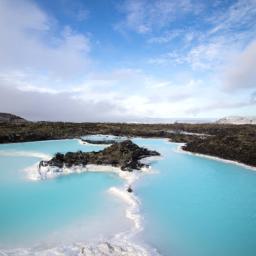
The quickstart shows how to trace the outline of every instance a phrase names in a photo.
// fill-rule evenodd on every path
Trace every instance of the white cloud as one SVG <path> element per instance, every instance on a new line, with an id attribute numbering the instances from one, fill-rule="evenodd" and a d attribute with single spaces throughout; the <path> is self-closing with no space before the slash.
<path id="1" fill-rule="evenodd" d="M 27 91 L 25 92 L 14 88 L 8 84 L 5 86 L 1 85 L 0 106 L 1 111 L 6 112 L 15 113 L 24 117 L 30 120 L 70 121 L 78 122 L 85 121 L 118 121 L 122 120 L 122 108 L 106 100 L 98 102 L 94 102 L 89 99 L 86 101 L 79 101 L 70 97 L 70 93 L 61 93 L 51 94 L 47 92 Z"/>
<path id="2" fill-rule="evenodd" d="M 122 121 L 137 120 L 144 117 L 161 118 L 201 115 L 208 111 L 210 113 L 223 107 L 229 109 L 217 89 L 206 87 L 203 81 L 199 80 L 189 80 L 180 84 L 177 84 L 170 80 L 158 79 L 145 73 L 140 70 L 126 69 L 119 69 L 111 72 L 90 74 L 87 79 L 63 88 L 53 88 L 48 86 L 44 86 L 41 80 L 31 83 L 31 78 L 21 73 L 11 76 L 4 76 L 0 77 L 0 109 L 4 111 L 20 114 L 32 119 L 84 121 Z M 209 102 L 213 101 L 219 102 L 216 107 L 212 106 L 208 108 Z M 229 102 L 235 100 L 230 97 Z M 45 84 L 49 84 L 48 80 Z M 231 104 L 229 108 L 233 108 Z"/>
<path id="3" fill-rule="evenodd" d="M 256 88 L 256 74 L 255 70 L 256 64 L 256 41 L 252 43 L 244 50 L 244 51 L 236 55 L 230 65 L 225 69 L 224 78 L 224 87 L 229 90 L 238 89 Z"/>
<path id="4" fill-rule="evenodd" d="M 192 100 L 193 104 L 200 102 L 200 97 L 204 97 L 206 93 L 203 87 L 202 81 L 191 80 L 184 84 L 175 84 L 170 80 L 157 79 L 152 76 L 146 74 L 140 70 L 126 69 L 120 69 L 105 73 L 94 73 L 89 75 L 88 78 L 78 83 L 72 83 L 72 86 L 67 86 L 63 88 L 45 86 L 39 78 L 38 84 L 34 78 L 31 84 L 31 77 L 27 77 L 26 74 L 18 73 L 15 75 L 0 76 L 0 88 L 1 92 L 0 99 L 0 108 L 4 111 L 9 111 L 22 114 L 29 117 L 32 116 L 37 119 L 64 120 L 83 121 L 88 120 L 121 120 L 123 121 L 136 118 L 149 117 L 159 117 L 182 116 L 186 110 L 191 106 L 186 103 Z M 59 104 L 58 111 L 52 110 L 56 104 Z M 46 80 L 46 86 L 50 82 Z M 33 113 L 29 114 L 29 108 Z M 90 111 L 81 112 L 85 109 Z M 50 110 L 49 117 L 46 116 Z M 10 104 L 10 102 L 15 102 L 15 104 Z M 63 110 L 60 109 L 62 104 Z M 104 105 L 105 109 L 101 110 Z"/>
<path id="5" fill-rule="evenodd" d="M 81 34 L 75 32 L 69 27 L 57 28 L 61 30 L 60 34 L 55 28 L 57 23 L 50 18 L 31 1 L 17 0 L 10 1 L 6 0 L 2 0 L 0 6 L 0 72 L 4 72 L 16 70 L 30 71 L 62 78 L 69 78 L 82 73 L 86 70 L 89 61 L 88 54 L 90 47 L 88 38 Z"/>
<path id="6" fill-rule="evenodd" d="M 186 112 L 186 113 L 191 115 L 192 114 L 196 115 L 204 113 L 211 115 L 211 112 L 215 113 L 221 111 L 228 111 L 232 115 L 236 113 L 240 113 L 245 116 L 251 115 L 255 116 L 256 106 L 256 101 L 251 99 L 237 100 L 231 97 L 229 99 L 225 97 L 226 98 L 220 98 L 216 100 L 212 101 L 210 100 L 202 106 L 191 106 Z"/>
<path id="7" fill-rule="evenodd" d="M 227 49 L 228 46 L 225 41 L 224 43 L 222 38 L 219 40 L 214 41 L 204 44 L 200 44 L 192 48 L 185 58 L 186 62 L 191 65 L 192 69 L 196 70 L 199 69 L 205 70 L 206 69 L 214 69 L 218 68 L 218 66 L 222 64 L 224 59 L 228 58 L 228 56 L 230 53 Z"/>

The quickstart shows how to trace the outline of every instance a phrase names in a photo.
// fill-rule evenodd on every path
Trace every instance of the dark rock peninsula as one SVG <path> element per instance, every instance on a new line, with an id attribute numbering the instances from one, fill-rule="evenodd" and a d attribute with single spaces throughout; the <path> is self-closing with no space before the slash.
<path id="1" fill-rule="evenodd" d="M 256 166 L 256 133 L 251 133 L 244 137 L 243 134 L 236 134 L 236 136 L 229 135 L 221 135 L 211 136 L 204 139 L 200 138 L 196 138 L 192 141 L 183 146 L 183 150 L 191 152 L 196 153 L 213 156 L 229 160 L 232 160 L 252 166 Z"/>
<path id="2" fill-rule="evenodd" d="M 115 143 L 101 151 L 95 152 L 84 152 L 80 151 L 76 152 L 69 152 L 65 154 L 57 153 L 51 160 L 47 161 L 41 161 L 39 167 L 44 166 L 54 166 L 60 168 L 66 167 L 79 166 L 85 166 L 88 164 L 107 165 L 111 165 L 116 167 L 120 167 L 124 171 L 131 171 L 134 169 L 139 169 L 147 165 L 138 161 L 143 158 L 151 156 L 157 156 L 161 155 L 156 151 L 152 151 L 142 147 L 140 147 L 129 140 L 124 141 L 119 143 Z"/>

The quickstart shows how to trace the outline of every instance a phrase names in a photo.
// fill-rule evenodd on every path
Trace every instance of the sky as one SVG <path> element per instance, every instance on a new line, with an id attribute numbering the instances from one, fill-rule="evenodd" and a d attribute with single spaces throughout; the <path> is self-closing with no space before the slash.
<path id="1" fill-rule="evenodd" d="M 0 112 L 8 112 L 20 115 L 30 120 L 54 120 L 79 122 L 86 121 L 133 121 L 148 118 L 154 119 L 189 118 L 218 118 L 237 115 L 256 116 L 256 0 L 239 0 L 235 1 L 223 0 L 70 0 L 0 0 Z"/>

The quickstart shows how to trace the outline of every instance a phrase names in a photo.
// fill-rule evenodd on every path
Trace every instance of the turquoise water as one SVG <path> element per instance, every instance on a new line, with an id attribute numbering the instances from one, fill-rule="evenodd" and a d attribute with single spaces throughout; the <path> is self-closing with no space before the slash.
<path id="1" fill-rule="evenodd" d="M 119 186 L 123 184 L 123 181 L 115 175 L 110 173 L 90 173 L 74 174 L 58 178 L 45 181 L 31 181 L 27 179 L 25 169 L 39 161 L 39 159 L 28 155 L 32 153 L 39 152 L 50 154 L 57 152 L 63 152 L 81 150 L 88 151 L 101 149 L 102 147 L 80 145 L 77 140 L 63 140 L 61 141 L 54 141 L 10 144 L 0 145 L 0 179 L 1 183 L 0 190 L 0 244 L 2 247 L 23 246 L 29 246 L 41 242 L 53 243 L 67 240 L 67 242 L 79 241 L 83 241 L 92 237 L 97 238 L 104 236 L 113 235 L 117 232 L 126 230 L 128 224 L 124 215 L 124 206 L 120 200 L 117 200 L 106 191 L 112 186 Z M 121 220 L 111 224 L 109 220 L 110 215 Z M 26 157 L 16 156 L 17 152 L 28 153 Z M 13 156 L 1 156 L 2 152 L 13 154 Z"/>
<path id="2" fill-rule="evenodd" d="M 144 230 L 135 238 L 155 248 L 163 255 L 168 256 L 256 256 L 256 172 L 235 165 L 176 152 L 178 145 L 159 139 L 145 139 L 135 138 L 136 143 L 159 151 L 162 155 L 162 159 L 152 163 L 154 173 L 145 175 L 133 186 L 134 190 L 141 202 L 141 213 L 144 219 Z M 25 169 L 39 161 L 32 153 L 42 153 L 51 155 L 58 151 L 63 152 L 81 150 L 85 151 L 100 150 L 102 146 L 81 145 L 77 140 L 63 140 L 57 141 L 22 143 L 0 145 L 0 246 L 14 246 L 25 245 L 43 241 L 55 243 L 94 239 L 101 237 L 108 237 L 130 228 L 131 224 L 125 217 L 125 205 L 119 200 L 107 192 L 111 186 L 123 186 L 124 181 L 115 175 L 108 173 L 90 173 L 74 174 L 44 181 L 34 182 L 27 179 Z M 21 157 L 17 152 L 23 152 Z"/>
<path id="3" fill-rule="evenodd" d="M 158 173 L 145 176 L 137 185 L 136 192 L 142 202 L 142 213 L 145 219 L 145 228 L 141 236 L 158 249 L 162 255 L 203 256 L 256 256 L 256 172 L 231 164 L 176 152 L 177 145 L 161 140 L 147 140 L 135 139 L 137 143 L 159 150 L 164 157 L 161 161 L 153 162 L 153 167 Z"/>

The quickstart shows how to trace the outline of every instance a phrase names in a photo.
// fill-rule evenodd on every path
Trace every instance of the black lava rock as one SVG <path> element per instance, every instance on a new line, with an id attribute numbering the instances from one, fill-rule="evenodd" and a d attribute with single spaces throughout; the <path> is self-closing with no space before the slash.
<path id="1" fill-rule="evenodd" d="M 51 160 L 47 161 L 42 161 L 39 166 L 55 166 L 61 168 L 65 165 L 65 166 L 69 167 L 76 166 L 86 166 L 87 164 L 108 165 L 119 167 L 124 171 L 131 171 L 134 169 L 139 169 L 146 165 L 140 162 L 139 160 L 146 157 L 153 156 L 157 156 L 161 155 L 158 152 L 149 150 L 145 148 L 139 146 L 129 140 L 122 141 L 124 142 L 115 143 L 101 151 L 95 152 L 84 152 L 80 151 L 76 152 L 68 152 L 65 154 L 57 153 Z"/>

